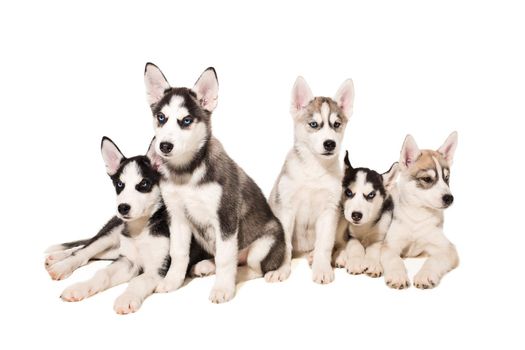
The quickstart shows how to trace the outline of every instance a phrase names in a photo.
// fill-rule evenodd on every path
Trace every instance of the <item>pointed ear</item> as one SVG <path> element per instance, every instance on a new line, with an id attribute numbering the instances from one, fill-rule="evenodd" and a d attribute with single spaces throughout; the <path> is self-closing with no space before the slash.
<path id="1" fill-rule="evenodd" d="M 299 112 L 305 107 L 307 106 L 310 101 L 314 99 L 312 92 L 309 86 L 305 80 L 302 76 L 298 76 L 293 87 L 292 91 L 291 104 L 291 108 L 290 110 L 292 115 L 295 116 Z"/>
<path id="2" fill-rule="evenodd" d="M 209 67 L 203 72 L 195 84 L 192 90 L 195 92 L 202 108 L 211 112 L 215 109 L 218 103 L 218 88 L 219 88 L 217 75 L 215 70 L 213 67 Z"/>
<path id="3" fill-rule="evenodd" d="M 407 135 L 403 144 L 401 152 L 400 161 L 399 161 L 401 166 L 407 168 L 415 162 L 419 156 L 420 156 L 421 152 L 416 143 L 414 138 L 410 135 Z"/>
<path id="4" fill-rule="evenodd" d="M 121 161 L 125 158 L 119 149 L 112 140 L 104 136 L 101 142 L 101 151 L 108 175 L 114 175 L 120 167 Z"/>
<path id="5" fill-rule="evenodd" d="M 344 112 L 347 118 L 350 118 L 353 112 L 354 92 L 354 87 L 352 79 L 348 79 L 344 81 L 338 90 L 334 98 L 338 105 Z"/>
<path id="6" fill-rule="evenodd" d="M 164 95 L 166 89 L 171 88 L 167 80 L 161 71 L 157 66 L 152 63 L 147 63 L 145 67 L 144 80 L 146 89 L 147 99 L 150 106 L 158 102 Z"/>
<path id="7" fill-rule="evenodd" d="M 156 139 L 154 136 L 152 140 L 150 143 L 146 156 L 150 161 L 153 168 L 158 171 L 160 167 L 163 163 L 163 160 L 157 152 L 155 151 Z"/>
<path id="8" fill-rule="evenodd" d="M 457 146 L 458 138 L 458 133 L 454 130 L 448 137 L 444 143 L 438 150 L 438 152 L 442 154 L 447 162 L 451 165 L 453 161 L 453 157 Z"/>
<path id="9" fill-rule="evenodd" d="M 387 191 L 390 191 L 396 182 L 397 177 L 399 170 L 399 162 L 395 162 L 388 171 L 382 174 L 383 184 L 383 185 Z"/>
<path id="10" fill-rule="evenodd" d="M 353 169 L 353 168 L 349 160 L 349 158 L 348 151 L 346 151 L 344 159 L 345 169 Z"/>

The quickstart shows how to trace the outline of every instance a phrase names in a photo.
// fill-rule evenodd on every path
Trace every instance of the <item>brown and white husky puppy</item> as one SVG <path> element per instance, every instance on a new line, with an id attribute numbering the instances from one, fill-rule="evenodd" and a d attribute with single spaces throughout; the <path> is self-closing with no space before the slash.
<path id="1" fill-rule="evenodd" d="M 333 99 L 328 97 L 314 97 L 307 83 L 302 77 L 298 77 L 292 90 L 291 111 L 294 123 L 294 146 L 289 152 L 281 171 L 276 181 L 269 199 L 270 204 L 277 217 L 281 220 L 286 238 L 286 255 L 284 264 L 277 270 L 268 274 L 271 281 L 280 281 L 286 279 L 290 273 L 292 253 L 308 253 L 312 260 L 312 277 L 314 282 L 323 284 L 333 282 L 334 276 L 331 260 L 339 216 L 339 206 L 342 190 L 341 185 L 342 173 L 339 162 L 339 154 L 346 126 L 353 110 L 354 89 L 352 80 L 348 79 L 341 86 Z"/>
<path id="2" fill-rule="evenodd" d="M 458 265 L 459 261 L 458 255 L 454 246 L 443 234 L 444 210 L 452 204 L 454 199 L 449 186 L 450 170 L 458 138 L 457 133 L 453 132 L 438 150 L 420 150 L 412 136 L 408 135 L 405 140 L 401 151 L 400 164 L 401 172 L 399 182 L 392 192 L 394 200 L 394 218 L 386 236 L 382 251 L 381 259 L 386 285 L 396 289 L 403 289 L 409 287 L 409 278 L 402 257 L 408 257 L 429 256 L 414 278 L 414 285 L 418 288 L 426 289 L 436 287 L 444 275 Z"/>

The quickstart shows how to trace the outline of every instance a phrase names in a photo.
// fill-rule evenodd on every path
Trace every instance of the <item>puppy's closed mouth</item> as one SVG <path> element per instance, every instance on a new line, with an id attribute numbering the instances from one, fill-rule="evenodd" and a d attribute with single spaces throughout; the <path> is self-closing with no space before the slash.
<path id="1" fill-rule="evenodd" d="M 334 154 L 334 152 L 325 152 L 323 153 L 322 154 L 322 155 L 327 156 L 335 155 Z"/>

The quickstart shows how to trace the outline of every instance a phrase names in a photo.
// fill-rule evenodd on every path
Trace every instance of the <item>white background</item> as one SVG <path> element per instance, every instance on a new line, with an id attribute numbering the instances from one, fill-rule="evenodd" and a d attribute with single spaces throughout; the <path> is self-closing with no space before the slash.
<path id="1" fill-rule="evenodd" d="M 476 346 L 523 349 L 523 274 L 524 238 L 523 217 L 524 85 L 524 12 L 516 2 L 499 1 L 383 2 L 268 2 L 262 4 L 183 1 L 109 4 L 43 1 L 31 3 L 22 1 L 0 4 L 1 96 L 0 108 L 2 157 L 1 186 L 2 223 L 0 308 L 2 349 L 36 347 L 48 349 L 139 348 L 241 348 L 260 349 L 292 347 L 324 348 L 472 348 Z M 268 195 L 292 141 L 292 121 L 288 112 L 290 91 L 297 74 L 305 76 L 315 94 L 332 96 L 345 78 L 353 78 L 356 92 L 355 107 L 344 142 L 354 164 L 384 171 L 397 159 L 405 134 L 412 133 L 422 148 L 437 148 L 454 129 L 460 133 L 451 185 L 457 201 L 446 213 L 445 233 L 457 246 L 462 261 L 458 269 L 447 275 L 437 289 L 394 291 L 385 286 L 383 280 L 351 275 L 338 269 L 334 283 L 323 287 L 313 283 L 305 260 L 295 262 L 290 280 L 273 285 L 257 279 L 241 286 L 234 301 L 218 306 L 207 301 L 214 277 L 194 281 L 177 292 L 150 297 L 137 314 L 118 317 L 111 308 L 124 285 L 77 304 L 63 303 L 58 297 L 66 285 L 89 277 L 101 264 L 82 269 L 65 281 L 52 282 L 45 271 L 43 250 L 52 243 L 92 236 L 115 211 L 114 190 L 105 173 L 99 150 L 100 137 L 111 136 L 128 156 L 145 152 L 153 133 L 143 85 L 143 68 L 148 60 L 159 65 L 173 86 L 191 86 L 206 66 L 216 67 L 220 83 L 219 105 L 213 116 L 214 132 L 231 156 L 250 174 Z M 411 277 L 417 270 L 419 262 L 410 265 Z"/>

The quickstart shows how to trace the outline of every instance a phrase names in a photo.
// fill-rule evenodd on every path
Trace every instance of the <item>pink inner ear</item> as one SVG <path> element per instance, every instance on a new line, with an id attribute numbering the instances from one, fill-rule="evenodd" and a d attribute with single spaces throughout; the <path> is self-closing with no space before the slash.
<path id="1" fill-rule="evenodd" d="M 116 172 L 120 164 L 120 158 L 114 153 L 112 153 L 108 155 L 108 170 L 113 173 Z"/>
<path id="2" fill-rule="evenodd" d="M 404 162 L 407 167 L 410 163 L 410 159 L 408 149 L 405 149 L 404 152 L 403 157 L 405 161 L 406 162 Z"/>
<path id="3" fill-rule="evenodd" d="M 441 152 L 447 160 L 450 156 L 450 152 L 452 148 L 452 144 L 450 144 L 445 147 L 445 148 L 441 150 Z"/>
<path id="4" fill-rule="evenodd" d="M 301 90 L 296 93 L 295 102 L 295 108 L 298 110 L 306 106 L 307 102 L 307 94 L 306 92 Z"/>
<path id="5" fill-rule="evenodd" d="M 404 156 L 405 160 L 405 164 L 407 167 L 411 165 L 414 161 L 414 157 L 411 156 L 411 152 L 412 153 L 409 149 L 406 149 L 405 152 Z"/>
<path id="6" fill-rule="evenodd" d="M 344 110 L 345 111 L 347 110 L 348 104 L 348 99 L 343 97 L 342 96 L 339 102 L 340 108 Z"/>

